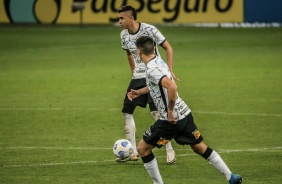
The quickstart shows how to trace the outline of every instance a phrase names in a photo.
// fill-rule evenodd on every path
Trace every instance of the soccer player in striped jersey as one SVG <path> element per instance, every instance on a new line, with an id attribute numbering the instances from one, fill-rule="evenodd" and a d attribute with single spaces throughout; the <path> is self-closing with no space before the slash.
<path id="1" fill-rule="evenodd" d="M 153 100 L 161 116 L 143 135 L 143 139 L 138 143 L 137 149 L 144 164 L 144 166 L 152 178 L 155 184 L 163 184 L 163 180 L 159 171 L 157 161 L 152 151 L 156 147 L 160 148 L 173 139 L 180 145 L 190 145 L 193 151 L 207 160 L 221 173 L 222 173 L 230 184 L 238 184 L 242 183 L 242 177 L 232 173 L 218 153 L 203 142 L 203 138 L 195 123 L 190 109 L 186 103 L 182 100 L 178 94 L 176 85 L 168 66 L 160 57 L 155 54 L 154 49 L 155 49 L 154 42 L 151 37 L 145 36 L 143 37 L 139 37 L 136 42 L 138 54 L 144 63 L 146 68 L 146 82 L 147 86 L 137 90 L 133 89 L 128 93 L 128 97 L 131 101 L 143 94 L 150 93 Z"/>
<path id="2" fill-rule="evenodd" d="M 136 22 L 137 14 L 135 9 L 131 6 L 122 6 L 118 11 L 119 23 L 123 30 L 121 32 L 120 36 L 121 38 L 122 48 L 126 51 L 127 57 L 132 74 L 132 78 L 128 87 L 127 92 L 131 89 L 139 89 L 146 86 L 145 73 L 145 66 L 138 55 L 136 46 L 135 41 L 141 36 L 150 36 L 154 41 L 155 47 L 154 53 L 160 57 L 157 45 L 161 46 L 166 52 L 166 57 L 169 68 L 174 78 L 178 80 L 174 75 L 172 70 L 173 50 L 170 44 L 162 34 L 155 26 L 144 23 Z M 124 130 L 127 138 L 131 143 L 133 147 L 133 153 L 131 157 L 127 159 L 121 159 L 117 158 L 116 161 L 119 162 L 134 161 L 138 160 L 138 155 L 136 147 L 135 135 L 136 129 L 135 122 L 133 116 L 134 111 L 137 105 L 144 108 L 149 104 L 150 111 L 155 120 L 159 119 L 160 115 L 155 106 L 149 94 L 146 94 L 139 97 L 132 101 L 131 102 L 125 94 L 125 97 L 122 112 L 124 123 Z M 167 163 L 171 164 L 175 162 L 176 158 L 175 152 L 170 141 L 166 146 L 167 159 Z"/>

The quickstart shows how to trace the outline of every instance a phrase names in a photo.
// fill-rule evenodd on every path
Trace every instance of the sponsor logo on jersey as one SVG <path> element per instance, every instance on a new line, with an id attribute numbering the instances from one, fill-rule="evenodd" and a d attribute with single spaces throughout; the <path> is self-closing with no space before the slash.
<path id="1" fill-rule="evenodd" d="M 201 137 L 200 131 L 196 129 L 194 132 L 191 133 L 194 135 L 195 139 L 199 139 L 200 135 Z"/>
<path id="2" fill-rule="evenodd" d="M 160 138 L 160 139 L 157 143 L 158 145 L 162 145 L 163 146 L 165 145 L 170 141 L 165 139 L 165 138 Z"/>

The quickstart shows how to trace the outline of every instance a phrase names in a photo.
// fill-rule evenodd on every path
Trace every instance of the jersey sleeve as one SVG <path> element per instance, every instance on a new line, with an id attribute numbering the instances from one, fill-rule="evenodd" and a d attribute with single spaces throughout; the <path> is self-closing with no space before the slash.
<path id="1" fill-rule="evenodd" d="M 125 42 L 126 38 L 126 33 L 124 29 L 120 34 L 121 41 L 122 49 L 126 50 L 130 50 L 129 49 L 125 43 L 127 42 Z"/>
<path id="2" fill-rule="evenodd" d="M 151 35 L 153 39 L 158 45 L 162 45 L 166 40 L 166 38 L 164 36 L 155 26 L 151 25 L 152 33 L 152 35 Z"/>

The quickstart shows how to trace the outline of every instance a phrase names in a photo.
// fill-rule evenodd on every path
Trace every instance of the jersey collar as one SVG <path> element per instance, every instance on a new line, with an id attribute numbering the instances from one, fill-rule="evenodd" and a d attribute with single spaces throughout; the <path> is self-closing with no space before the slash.
<path id="1" fill-rule="evenodd" d="M 138 24 L 139 25 L 138 30 L 134 33 L 132 33 L 128 31 L 128 32 L 130 35 L 134 35 L 138 33 L 141 27 L 141 23 L 139 21 Z"/>
<path id="2" fill-rule="evenodd" d="M 158 57 L 156 55 L 148 61 L 147 64 L 148 65 L 151 61 L 156 59 Z"/>

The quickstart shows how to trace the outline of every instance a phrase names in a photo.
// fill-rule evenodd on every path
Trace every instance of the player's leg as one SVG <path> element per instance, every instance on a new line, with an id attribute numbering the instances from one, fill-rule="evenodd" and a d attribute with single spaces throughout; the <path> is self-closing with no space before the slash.
<path id="1" fill-rule="evenodd" d="M 171 141 L 169 141 L 166 145 L 167 162 L 169 164 L 173 164 L 176 160 L 176 154 L 172 146 Z M 160 120 L 160 114 L 157 109 L 155 105 L 153 104 L 155 103 L 149 103 L 149 105 L 150 111 L 152 115 L 156 122 L 159 118 Z M 147 101 L 151 102 L 150 100 Z"/>
<path id="2" fill-rule="evenodd" d="M 133 113 L 135 109 L 136 106 L 135 106 L 131 104 L 124 104 L 124 106 L 122 110 L 122 114 L 124 123 L 124 130 L 126 137 L 127 141 L 128 139 L 132 145 L 133 149 L 133 156 L 137 156 L 138 154 L 136 145 L 136 141 L 135 137 L 136 129 L 135 122 L 133 117 Z"/>
<path id="3" fill-rule="evenodd" d="M 186 128 L 182 131 L 181 135 L 175 137 L 175 141 L 180 144 L 183 145 L 190 145 L 193 151 L 201 156 L 210 162 L 210 164 L 214 166 L 217 170 L 223 174 L 229 182 L 231 184 L 239 184 L 242 182 L 242 178 L 238 175 L 232 174 L 231 172 L 223 160 L 218 153 L 209 147 L 203 142 L 203 138 L 195 123 L 194 122 L 192 114 L 190 113 L 187 117 L 183 119 L 178 122 L 179 126 L 184 125 L 182 126 Z M 236 180 L 231 179 L 235 177 L 233 176 L 238 176 Z"/>
<path id="4" fill-rule="evenodd" d="M 147 144 L 143 139 L 138 143 L 138 147 L 137 148 L 140 156 L 144 164 L 144 166 L 148 173 L 150 175 L 154 182 L 154 184 L 163 184 L 163 181 L 159 171 L 158 164 L 156 159 L 152 151 L 152 149 L 155 147 L 149 144 Z"/>
<path id="5" fill-rule="evenodd" d="M 231 172 L 227 166 L 218 153 L 206 145 L 205 143 L 201 142 L 200 143 L 193 145 L 191 145 L 192 150 L 196 153 L 200 155 L 204 158 L 209 161 L 211 165 L 212 165 L 219 171 L 223 174 L 224 174 L 227 180 L 229 181 L 231 177 Z"/>
<path id="6" fill-rule="evenodd" d="M 226 177 L 227 181 L 229 181 L 230 184 L 238 184 L 242 183 L 242 179 L 241 176 L 234 174 L 232 174 L 232 173 L 226 164 L 217 152 L 206 145 L 205 143 L 201 142 L 199 143 L 194 145 L 190 145 L 194 152 L 195 152 L 200 155 L 204 158 L 209 161 L 212 166 L 213 166 Z"/>
<path id="7" fill-rule="evenodd" d="M 135 134 L 136 131 L 135 124 L 133 117 L 133 114 L 132 114 L 135 108 L 134 106 L 132 107 L 129 106 L 131 105 L 124 105 L 122 116 L 123 116 L 124 124 L 124 130 L 126 137 L 127 140 L 132 144 L 133 152 L 130 157 L 126 158 L 116 158 L 115 161 L 119 163 L 123 163 L 129 161 L 137 161 L 139 157 L 138 154 L 136 145 Z"/>
<path id="8" fill-rule="evenodd" d="M 127 91 L 124 98 L 122 113 L 124 124 L 124 131 L 126 135 L 126 139 L 128 139 L 131 143 L 133 147 L 133 153 L 131 157 L 130 157 L 130 161 L 136 161 L 137 159 L 138 161 L 138 152 L 137 152 L 135 136 L 136 128 L 133 113 L 136 107 L 137 106 L 146 107 L 146 96 L 141 95 L 141 96 L 137 98 L 132 101 L 128 99 L 127 94 L 132 89 L 139 89 L 143 87 L 144 87 L 144 83 L 145 79 L 132 79 L 127 89 Z M 126 160 L 116 159 L 117 162 L 124 162 L 129 161 L 129 160 Z"/>
<path id="9" fill-rule="evenodd" d="M 155 184 L 159 184 L 159 183 L 163 184 L 163 181 L 159 171 L 157 161 L 152 151 L 153 148 L 156 147 L 160 148 L 166 144 L 177 135 L 177 126 L 174 125 L 165 120 L 161 120 L 159 119 L 147 130 L 143 133 L 143 138 L 139 143 L 137 147 L 138 152 L 141 157 L 145 167 L 147 171 L 153 179 Z"/>

